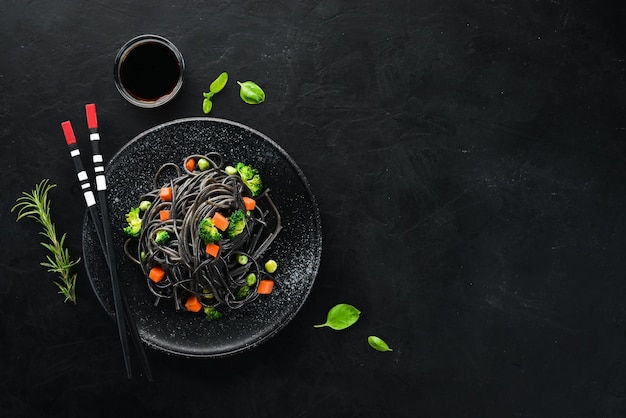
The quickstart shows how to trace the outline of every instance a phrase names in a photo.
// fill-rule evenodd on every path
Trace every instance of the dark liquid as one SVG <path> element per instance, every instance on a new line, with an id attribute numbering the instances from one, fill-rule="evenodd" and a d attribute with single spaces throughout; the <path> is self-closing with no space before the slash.
<path id="1" fill-rule="evenodd" d="M 181 73 L 181 69 L 175 54 L 165 45 L 155 42 L 147 42 L 133 48 L 121 63 L 120 70 L 120 76 L 121 82 L 127 91 L 137 99 L 147 101 L 154 101 L 172 92 L 178 81 Z"/>

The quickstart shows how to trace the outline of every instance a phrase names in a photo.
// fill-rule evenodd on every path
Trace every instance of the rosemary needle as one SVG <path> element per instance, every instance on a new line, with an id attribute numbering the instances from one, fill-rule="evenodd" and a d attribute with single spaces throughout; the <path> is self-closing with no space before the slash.
<path id="1" fill-rule="evenodd" d="M 64 247 L 65 243 L 66 234 L 58 235 L 50 213 L 50 200 L 48 196 L 49 191 L 57 185 L 50 184 L 48 179 L 44 179 L 29 193 L 23 192 L 21 197 L 18 198 L 15 205 L 10 212 L 18 211 L 16 221 L 26 218 L 30 218 L 36 221 L 41 225 L 43 229 L 40 234 L 47 238 L 50 242 L 41 242 L 42 246 L 49 250 L 51 254 L 46 256 L 47 261 L 39 263 L 44 267 L 48 268 L 48 272 L 58 274 L 60 281 L 53 282 L 59 287 L 59 292 L 65 296 L 64 302 L 70 301 L 76 304 L 76 274 L 71 274 L 71 268 L 77 264 L 81 260 L 79 259 L 72 261 L 70 257 L 68 249 Z"/>

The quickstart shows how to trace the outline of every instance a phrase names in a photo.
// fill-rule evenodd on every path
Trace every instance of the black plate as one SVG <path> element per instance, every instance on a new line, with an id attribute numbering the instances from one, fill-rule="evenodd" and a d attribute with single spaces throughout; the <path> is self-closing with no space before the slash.
<path id="1" fill-rule="evenodd" d="M 291 320 L 304 303 L 312 287 L 320 264 L 322 240 L 319 210 L 306 178 L 291 157 L 271 139 L 255 130 L 238 123 L 214 118 L 191 118 L 176 120 L 153 128 L 137 136 L 120 150 L 107 165 L 106 172 L 109 204 L 114 240 L 119 243 L 116 250 L 119 277 L 142 338 L 150 346 L 164 352 L 185 357 L 219 357 L 234 354 L 253 347 L 273 336 Z M 139 267 L 128 260 L 123 251 L 125 214 L 132 205 L 136 205 L 140 193 L 150 190 L 154 173 L 163 163 L 170 162 L 181 164 L 186 155 L 216 151 L 222 153 L 226 165 L 242 161 L 258 168 L 266 187 L 270 188 L 272 198 L 281 213 L 283 229 L 265 254 L 279 262 L 274 292 L 268 297 L 261 297 L 243 308 L 228 311 L 220 321 L 208 321 L 200 314 L 176 311 L 171 301 L 163 300 L 156 308 Z M 112 316 L 114 311 L 108 270 L 94 229 L 89 217 L 85 216 L 83 232 L 83 258 L 93 289 L 104 308 Z"/>

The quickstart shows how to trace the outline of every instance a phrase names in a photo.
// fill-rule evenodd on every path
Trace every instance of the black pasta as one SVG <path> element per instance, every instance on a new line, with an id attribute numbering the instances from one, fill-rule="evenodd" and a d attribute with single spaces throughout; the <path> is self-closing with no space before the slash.
<path id="1" fill-rule="evenodd" d="M 261 277 L 266 274 L 262 267 L 261 258 L 282 228 L 280 214 L 273 202 L 267 188 L 255 199 L 257 203 L 252 211 L 246 210 L 243 197 L 250 197 L 250 192 L 239 176 L 225 172 L 222 156 L 216 152 L 205 155 L 191 155 L 183 161 L 205 159 L 210 162 L 210 168 L 203 171 L 188 169 L 184 163 L 181 167 L 173 163 L 164 164 L 157 172 L 153 181 L 153 189 L 140 197 L 139 201 L 149 201 L 152 205 L 142 214 L 140 237 L 126 241 L 124 249 L 130 259 L 141 266 L 149 289 L 156 297 L 155 305 L 163 298 L 174 299 L 175 309 L 181 309 L 186 299 L 193 295 L 204 306 L 239 308 L 259 297 L 256 291 Z M 239 209 L 245 212 L 245 227 L 234 238 L 226 235 L 219 241 L 219 253 L 215 258 L 205 252 L 205 244 L 199 235 L 198 226 L 203 219 L 212 217 L 218 212 L 226 217 Z M 165 271 L 165 277 L 157 283 L 149 278 L 150 270 L 157 265 Z M 163 201 L 160 197 L 161 187 L 170 187 L 172 191 L 171 201 Z M 168 242 L 158 242 L 157 234 L 167 232 Z M 247 279 L 252 272 L 258 279 L 251 285 Z M 163 221 L 160 214 L 169 210 L 169 218 Z M 239 258 L 243 255 L 247 261 L 242 264 Z M 245 294 L 240 291 L 247 286 Z"/>

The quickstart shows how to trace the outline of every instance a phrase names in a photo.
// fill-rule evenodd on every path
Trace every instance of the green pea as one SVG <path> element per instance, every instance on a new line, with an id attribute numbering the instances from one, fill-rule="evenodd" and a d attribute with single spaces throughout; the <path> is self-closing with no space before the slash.
<path id="1" fill-rule="evenodd" d="M 256 282 L 257 278 L 255 273 L 249 273 L 246 277 L 246 284 L 249 286 L 253 286 Z"/>
<path id="2" fill-rule="evenodd" d="M 199 171 L 204 171 L 208 169 L 210 166 L 210 164 L 208 160 L 204 158 L 200 158 L 197 163 L 198 167 L 201 170 Z"/>
<path id="3" fill-rule="evenodd" d="M 277 269 L 278 266 L 276 261 L 271 259 L 267 261 L 264 266 L 266 271 L 271 274 L 272 273 L 274 273 Z"/>

